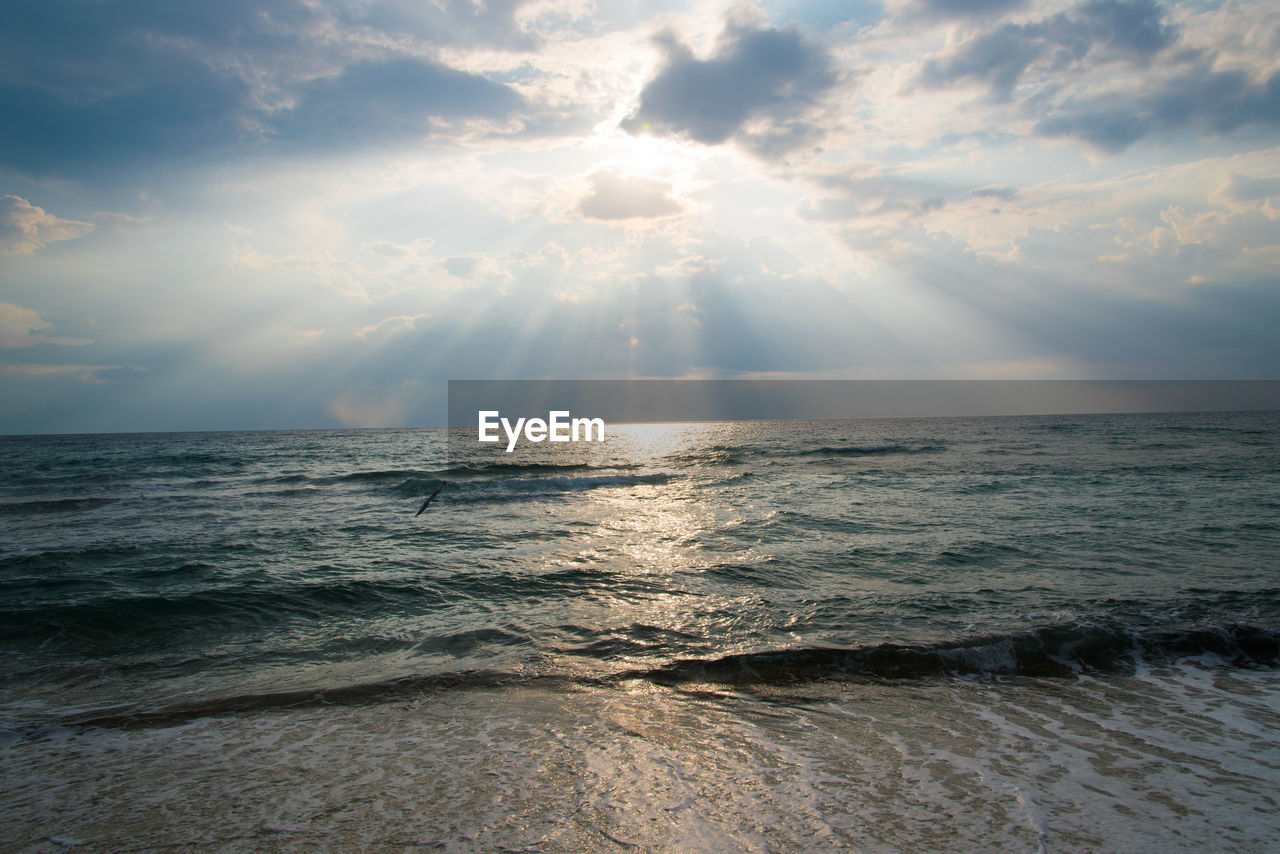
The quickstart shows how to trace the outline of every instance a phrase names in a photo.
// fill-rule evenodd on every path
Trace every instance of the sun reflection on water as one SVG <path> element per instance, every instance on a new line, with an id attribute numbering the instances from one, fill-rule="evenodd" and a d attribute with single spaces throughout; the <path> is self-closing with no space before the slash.
<path id="1" fill-rule="evenodd" d="M 686 423 L 610 425 L 607 464 L 661 478 L 589 491 L 574 509 L 575 534 L 569 546 L 547 556 L 547 571 L 589 572 L 598 576 L 570 606 L 570 625 L 590 632 L 567 646 L 571 654 L 598 656 L 606 647 L 614 652 L 609 656 L 618 665 L 647 666 L 664 659 L 671 639 L 706 637 L 758 639 L 762 614 L 749 589 L 725 584 L 722 574 L 770 560 L 770 555 L 756 547 L 744 548 L 731 532 L 741 524 L 764 513 L 748 488 L 740 491 L 742 502 L 726 501 L 725 478 L 732 477 L 722 462 L 743 439 L 737 433 L 760 429 L 750 425 Z"/>

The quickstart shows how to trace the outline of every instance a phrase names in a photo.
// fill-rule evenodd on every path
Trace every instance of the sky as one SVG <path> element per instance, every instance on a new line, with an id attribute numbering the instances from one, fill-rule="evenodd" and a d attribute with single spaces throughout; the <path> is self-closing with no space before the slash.
<path id="1" fill-rule="evenodd" d="M 447 380 L 540 378 L 995 379 L 1280 379 L 1280 5 L 1273 2 L 950 0 L 593 3 L 588 0 L 280 0 L 174 3 L 169 0 L 8 0 L 0 53 L 0 433 L 425 425 L 440 422 Z"/>

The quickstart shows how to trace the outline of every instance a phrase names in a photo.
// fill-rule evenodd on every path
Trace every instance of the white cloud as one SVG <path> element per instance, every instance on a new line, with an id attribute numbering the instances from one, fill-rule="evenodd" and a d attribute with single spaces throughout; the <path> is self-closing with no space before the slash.
<path id="1" fill-rule="evenodd" d="M 91 223 L 59 218 L 15 195 L 2 195 L 0 199 L 0 254 L 19 255 L 31 254 L 50 244 L 83 236 L 95 228 Z"/>
<path id="2" fill-rule="evenodd" d="M 49 329 L 51 325 L 36 311 L 10 303 L 0 303 L 0 347 L 8 349 L 18 349 L 40 344 L 53 344 L 67 346 L 80 346 L 92 343 L 89 339 L 56 337 L 49 337 L 41 334 L 43 330 Z"/>
<path id="3" fill-rule="evenodd" d="M 4 365 L 1 370 L 5 375 L 33 377 L 70 376 L 85 382 L 99 383 L 106 381 L 99 375 L 103 372 L 127 370 L 123 366 L 117 365 L 46 364 L 21 363 Z"/>
<path id="4" fill-rule="evenodd" d="M 583 216 L 591 219 L 606 220 L 652 219 L 673 216 L 682 212 L 681 204 L 672 196 L 672 187 L 667 182 L 641 177 L 624 177 L 605 171 L 597 171 L 589 177 L 591 189 L 580 201 L 578 209 Z"/>
<path id="5" fill-rule="evenodd" d="M 431 316 L 427 314 L 412 315 L 398 315 L 385 318 L 362 328 L 357 333 L 357 337 L 364 339 L 377 335 L 394 334 L 398 332 L 411 331 L 422 321 L 427 319 Z"/>

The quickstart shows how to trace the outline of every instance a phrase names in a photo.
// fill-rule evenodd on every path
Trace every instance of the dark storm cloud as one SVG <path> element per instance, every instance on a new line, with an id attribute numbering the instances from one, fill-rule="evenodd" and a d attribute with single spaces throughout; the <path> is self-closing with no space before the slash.
<path id="1" fill-rule="evenodd" d="M 1113 95 L 1071 103 L 1035 124 L 1034 133 L 1046 137 L 1075 137 L 1105 151 L 1121 151 L 1143 137 L 1189 128 L 1208 134 L 1223 134 L 1247 125 L 1280 125 L 1280 73 L 1273 73 L 1265 83 L 1256 83 L 1241 71 L 1216 71 L 1206 65 L 1192 72 L 1182 74 L 1165 81 L 1154 92 L 1133 96 Z"/>
<path id="2" fill-rule="evenodd" d="M 765 156 L 774 156 L 811 140 L 816 132 L 799 117 L 823 93 L 837 81 L 831 60 L 822 46 L 810 44 L 793 29 L 758 28 L 730 22 L 723 33 L 714 53 L 706 59 L 697 59 L 687 47 L 668 34 L 659 39 L 667 54 L 666 64 L 643 89 L 638 111 L 621 126 L 634 134 L 649 126 L 655 131 L 673 134 L 708 144 L 719 144 L 736 137 Z M 763 121 L 763 129 L 745 130 L 754 119 Z"/>
<path id="3" fill-rule="evenodd" d="M 1027 68 L 1036 65 L 1051 70 L 1064 70 L 1088 58 L 1096 62 L 1119 60 L 1144 63 L 1174 42 L 1176 30 L 1163 22 L 1161 8 L 1149 0 L 1092 0 L 1069 12 L 1027 24 L 1008 23 L 962 43 L 948 54 L 925 62 L 918 77 L 919 84 L 931 90 L 976 83 L 986 86 L 991 97 L 998 100 L 1007 100 Z"/>
<path id="4" fill-rule="evenodd" d="M 335 142 L 391 144 L 431 132 L 431 118 L 506 116 L 520 105 L 520 99 L 509 87 L 440 64 L 378 48 L 348 46 L 327 36 L 337 20 L 324 6 L 288 0 L 210 3 L 136 2 L 75 2 L 68 0 L 20 1 L 7 6 L 0 46 L 0 166 L 35 174 L 72 174 L 79 177 L 122 167 L 235 155 L 242 147 L 281 142 L 317 149 Z"/>

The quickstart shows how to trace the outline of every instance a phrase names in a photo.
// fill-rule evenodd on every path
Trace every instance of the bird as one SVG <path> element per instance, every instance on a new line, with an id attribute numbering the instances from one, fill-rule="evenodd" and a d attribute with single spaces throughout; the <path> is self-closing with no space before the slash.
<path id="1" fill-rule="evenodd" d="M 436 498 L 443 488 L 447 481 L 442 481 L 440 487 L 427 498 L 415 515 L 415 517 L 421 515 Z"/>

